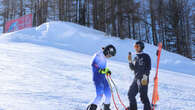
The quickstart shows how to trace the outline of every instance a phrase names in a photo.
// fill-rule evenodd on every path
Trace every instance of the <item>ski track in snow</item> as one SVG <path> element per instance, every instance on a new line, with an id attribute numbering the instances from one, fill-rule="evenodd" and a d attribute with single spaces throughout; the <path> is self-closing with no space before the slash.
<path id="1" fill-rule="evenodd" d="M 31 44 L 25 43 L 17 43 L 1 42 L 0 45 L 0 88 L 0 110 L 82 110 L 86 108 L 86 107 L 95 96 L 95 89 L 93 84 L 90 63 L 92 56 L 82 54 L 50 47 Z M 165 70 L 159 70 L 159 91 L 160 101 L 158 102 L 159 106 L 156 110 L 195 110 L 195 84 L 194 86 L 195 77 L 191 75 L 187 75 L 182 73 L 178 73 Z M 133 79 L 133 72 L 129 70 L 127 63 L 120 62 L 109 60 L 108 65 L 112 71 L 112 77 L 117 85 L 122 99 L 127 106 L 128 104 L 127 93 L 130 85 Z M 155 72 L 155 68 L 151 72 L 150 79 L 149 92 L 148 94 L 151 100 L 153 85 L 153 79 Z M 143 109 L 143 106 L 139 98 L 139 93 L 137 97 L 139 110 Z M 118 106 L 122 110 L 122 106 L 117 101 Z M 114 109 L 113 103 L 112 105 L 113 110 Z"/>

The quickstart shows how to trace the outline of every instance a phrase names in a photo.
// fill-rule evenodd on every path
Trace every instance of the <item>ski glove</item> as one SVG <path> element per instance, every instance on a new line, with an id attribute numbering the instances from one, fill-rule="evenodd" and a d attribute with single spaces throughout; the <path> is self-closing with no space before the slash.
<path id="1" fill-rule="evenodd" d="M 111 75 L 111 71 L 107 68 L 103 69 L 99 69 L 99 73 L 109 75 Z"/>
<path id="2" fill-rule="evenodd" d="M 142 86 L 146 86 L 148 83 L 148 76 L 145 74 L 144 73 L 142 80 L 141 78 L 141 82 Z"/>

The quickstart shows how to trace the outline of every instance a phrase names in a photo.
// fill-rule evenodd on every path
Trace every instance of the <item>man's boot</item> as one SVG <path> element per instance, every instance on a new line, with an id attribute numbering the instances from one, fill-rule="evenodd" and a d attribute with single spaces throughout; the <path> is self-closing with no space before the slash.
<path id="1" fill-rule="evenodd" d="M 137 105 L 129 104 L 131 105 L 127 107 L 127 110 L 137 110 Z"/>

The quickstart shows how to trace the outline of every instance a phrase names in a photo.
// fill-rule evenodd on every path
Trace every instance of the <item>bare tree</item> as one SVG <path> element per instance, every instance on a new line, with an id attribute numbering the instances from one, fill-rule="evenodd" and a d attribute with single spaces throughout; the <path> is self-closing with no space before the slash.
<path id="1" fill-rule="evenodd" d="M 59 20 L 64 21 L 65 7 L 64 2 L 66 1 L 62 0 L 59 0 Z"/>
<path id="2" fill-rule="evenodd" d="M 154 8 L 156 4 L 155 4 L 154 0 L 150 0 L 150 8 L 151 20 L 152 30 L 153 44 L 156 45 L 157 45 L 158 42 L 156 28 L 156 19 L 155 12 L 155 8 Z"/>
<path id="3" fill-rule="evenodd" d="M 24 9 L 23 4 L 23 0 L 20 0 L 20 14 L 18 15 L 23 16 L 24 14 Z"/>
<path id="4" fill-rule="evenodd" d="M 188 1 L 190 0 L 139 0 L 141 1 L 133 0 L 2 0 L 0 5 L 1 5 L 0 15 L 3 19 L 3 26 L 9 20 L 17 18 L 26 14 L 27 13 L 33 13 L 33 25 L 37 26 L 48 21 L 54 20 L 67 21 L 76 23 L 90 27 L 107 33 L 113 36 L 119 37 L 122 39 L 126 38 L 130 38 L 139 40 L 143 40 L 147 42 L 155 45 L 159 42 L 163 42 L 164 48 L 169 51 L 176 52 L 180 54 L 188 57 L 192 57 L 193 53 L 191 52 L 192 46 L 191 44 L 195 42 L 194 38 L 195 34 L 195 16 L 191 9 L 195 5 Z M 190 16 L 192 12 L 193 16 Z"/>

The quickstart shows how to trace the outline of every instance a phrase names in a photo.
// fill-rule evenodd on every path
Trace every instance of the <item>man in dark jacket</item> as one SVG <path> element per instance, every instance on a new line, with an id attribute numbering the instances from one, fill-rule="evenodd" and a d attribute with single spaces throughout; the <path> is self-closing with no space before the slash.
<path id="1" fill-rule="evenodd" d="M 139 91 L 141 100 L 144 105 L 144 110 L 151 110 L 151 108 L 149 100 L 147 93 L 148 93 L 148 90 L 149 76 L 151 68 L 151 60 L 149 55 L 145 53 L 143 53 L 144 45 L 144 43 L 140 41 L 138 41 L 134 46 L 134 47 L 136 51 L 136 56 L 133 61 L 130 52 L 128 56 L 129 65 L 130 69 L 134 71 L 135 76 L 133 82 L 130 87 L 128 93 L 128 98 L 130 102 L 130 107 L 129 105 L 128 110 L 137 110 L 137 105 L 136 98 L 135 98 Z"/>

